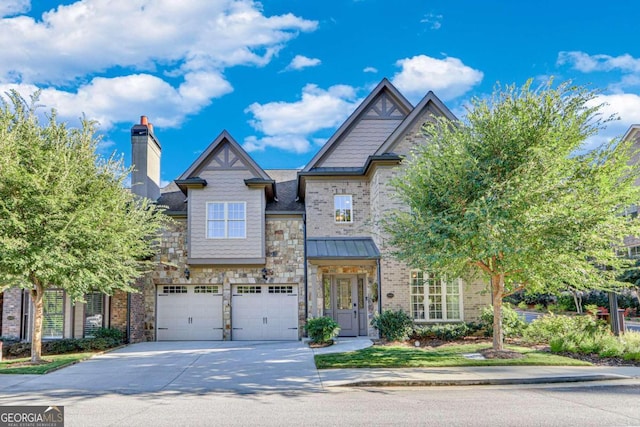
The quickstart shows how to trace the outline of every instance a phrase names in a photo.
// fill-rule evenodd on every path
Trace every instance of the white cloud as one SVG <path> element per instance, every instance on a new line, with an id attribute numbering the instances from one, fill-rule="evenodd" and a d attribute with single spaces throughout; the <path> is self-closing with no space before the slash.
<path id="1" fill-rule="evenodd" d="M 592 100 L 588 105 L 593 106 L 601 104 L 605 104 L 601 109 L 602 117 L 606 118 L 612 115 L 618 116 L 620 120 L 617 120 L 607 123 L 606 128 L 597 135 L 588 139 L 584 148 L 589 150 L 594 148 L 606 141 L 616 137 L 622 137 L 631 125 L 640 123 L 640 95 L 627 93 L 621 94 L 601 95 Z"/>
<path id="2" fill-rule="evenodd" d="M 230 84 L 219 75 L 202 73 L 192 73 L 187 76 L 185 82 L 177 88 L 172 87 L 169 83 L 155 76 L 147 74 L 136 74 L 112 78 L 96 77 L 73 92 L 49 88 L 43 89 L 38 103 L 47 109 L 55 108 L 60 118 L 66 121 L 76 121 L 82 112 L 90 119 L 98 121 L 101 129 L 109 129 L 114 123 L 131 121 L 131 111 L 137 111 L 149 116 L 155 125 L 166 127 L 174 127 L 179 125 L 187 115 L 194 113 L 209 104 L 211 99 L 224 95 L 232 90 Z M 14 88 L 26 98 L 37 89 L 35 85 L 24 85 L 8 84 L 0 86 L 0 93 L 4 93 Z"/>
<path id="3" fill-rule="evenodd" d="M 560 65 L 568 64 L 577 70 L 586 73 L 601 71 L 607 71 L 618 70 L 629 73 L 640 73 L 640 58 L 635 58 L 628 54 L 621 55 L 616 57 L 604 54 L 590 55 L 586 53 L 578 51 L 572 51 L 568 52 L 564 51 L 558 54 L 557 64 Z"/>
<path id="4" fill-rule="evenodd" d="M 376 73 L 379 71 L 375 68 L 370 66 L 369 67 L 365 67 L 363 70 L 363 72 L 368 73 Z"/>
<path id="5" fill-rule="evenodd" d="M 37 20 L 24 15 L 0 19 L 0 45 L 12 48 L 0 50 L 0 84 L 21 84 L 23 88 L 37 86 L 43 88 L 42 101 L 62 112 L 73 111 L 76 116 L 84 111 L 88 117 L 97 119 L 107 126 L 115 122 L 131 120 L 122 116 L 131 108 L 154 116 L 156 124 L 176 127 L 186 115 L 196 113 L 213 99 L 233 90 L 224 77 L 224 69 L 240 65 L 264 66 L 299 32 L 316 30 L 317 23 L 288 14 L 265 17 L 260 3 L 250 0 L 143 0 L 114 2 L 109 0 L 79 0 L 68 5 L 62 5 L 45 13 Z M 23 11 L 28 2 L 11 1 L 12 7 L 3 0 L 3 10 Z M 67 88 L 80 83 L 79 87 L 71 92 Z M 163 99 L 162 106 L 158 106 L 157 99 Z"/>
<path id="6" fill-rule="evenodd" d="M 308 134 L 321 129 L 334 127 L 340 124 L 347 115 L 353 111 L 354 105 L 355 91 L 352 87 L 344 85 L 332 86 L 326 91 L 312 84 L 304 86 L 301 100 L 292 103 L 282 102 L 274 102 L 263 104 L 254 103 L 247 108 L 245 112 L 250 112 L 256 118 L 250 122 L 255 129 L 268 135 L 291 134 Z"/>
<path id="7" fill-rule="evenodd" d="M 411 102 L 421 99 L 430 89 L 444 101 L 450 100 L 466 93 L 474 86 L 480 83 L 483 77 L 483 73 L 464 64 L 458 58 L 448 57 L 439 60 L 422 54 L 411 58 L 400 59 L 395 64 L 401 68 L 401 72 L 395 74 L 391 81 Z"/>
<path id="8" fill-rule="evenodd" d="M 306 153 L 312 148 L 310 143 L 305 136 L 299 135 L 279 135 L 275 136 L 267 136 L 260 138 L 254 136 L 250 136 L 245 139 L 242 147 L 249 152 L 258 151 L 263 151 L 269 147 L 297 153 Z"/>
<path id="9" fill-rule="evenodd" d="M 321 60 L 316 58 L 310 58 L 300 55 L 296 55 L 291 62 L 286 68 L 286 70 L 300 70 L 304 68 L 313 67 L 317 66 L 321 64 Z"/>
<path id="10" fill-rule="evenodd" d="M 435 14 L 431 13 L 426 15 L 419 21 L 422 23 L 428 24 L 430 28 L 430 29 L 435 30 L 441 29 L 443 16 L 442 14 Z"/>
<path id="11" fill-rule="evenodd" d="M 30 0 L 3 0 L 0 4 L 0 17 L 4 17 L 11 16 L 27 12 L 30 10 L 31 6 Z"/>
<path id="12" fill-rule="evenodd" d="M 311 135 L 320 130 L 334 128 L 343 122 L 354 109 L 359 101 L 356 97 L 356 93 L 354 87 L 343 85 L 335 85 L 326 90 L 320 88 L 312 84 L 308 84 L 303 88 L 301 100 L 293 102 L 273 102 L 265 104 L 254 103 L 244 111 L 252 114 L 254 118 L 250 122 L 252 127 L 266 136 L 262 137 L 248 137 L 242 146 L 248 151 L 263 150 L 267 147 L 274 147 L 293 152 L 300 153 L 309 151 L 317 141 Z"/>

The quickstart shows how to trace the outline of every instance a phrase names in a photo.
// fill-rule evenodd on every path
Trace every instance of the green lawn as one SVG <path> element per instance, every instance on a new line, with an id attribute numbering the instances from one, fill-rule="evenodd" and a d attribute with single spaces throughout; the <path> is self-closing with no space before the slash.
<path id="1" fill-rule="evenodd" d="M 498 359 L 476 360 L 464 358 L 463 353 L 474 353 L 490 347 L 486 344 L 480 344 L 449 345 L 430 349 L 425 349 L 397 346 L 374 346 L 361 350 L 351 352 L 320 355 L 315 355 L 315 361 L 318 369 L 343 368 L 391 368 L 414 367 L 444 367 L 467 366 L 521 366 L 525 365 L 588 366 L 589 363 L 544 352 L 524 347 L 506 346 L 506 349 L 523 353 L 525 357 L 517 359 Z"/>
<path id="2" fill-rule="evenodd" d="M 51 362 L 38 365 L 23 365 L 24 363 L 29 361 L 30 358 L 11 359 L 0 362 L 0 374 L 44 374 L 60 368 L 89 358 L 96 354 L 95 352 L 88 352 L 84 353 L 78 353 L 55 355 L 44 355 L 43 359 Z"/>

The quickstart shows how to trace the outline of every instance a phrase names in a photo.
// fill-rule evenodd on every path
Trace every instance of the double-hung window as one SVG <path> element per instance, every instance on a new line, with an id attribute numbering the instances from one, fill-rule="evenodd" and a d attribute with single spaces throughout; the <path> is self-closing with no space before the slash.
<path id="1" fill-rule="evenodd" d="M 410 288 L 412 317 L 416 320 L 447 321 L 455 321 L 462 320 L 462 316 L 461 279 L 456 279 L 447 281 L 436 274 L 431 272 L 416 270 L 410 271 Z"/>
<path id="2" fill-rule="evenodd" d="M 42 337 L 44 339 L 54 339 L 63 338 L 64 330 L 64 291 L 57 289 L 46 289 L 43 298 L 43 314 Z"/>
<path id="3" fill-rule="evenodd" d="M 351 195 L 334 195 L 334 201 L 335 223 L 349 223 L 353 222 L 352 197 Z"/>
<path id="4" fill-rule="evenodd" d="M 246 238 L 246 202 L 211 202 L 207 204 L 207 238 L 221 239 Z"/>
<path id="5" fill-rule="evenodd" d="M 85 297 L 86 301 L 84 319 L 84 337 L 87 338 L 94 337 L 95 331 L 104 326 L 104 294 L 98 292 L 94 292 L 86 295 Z"/>

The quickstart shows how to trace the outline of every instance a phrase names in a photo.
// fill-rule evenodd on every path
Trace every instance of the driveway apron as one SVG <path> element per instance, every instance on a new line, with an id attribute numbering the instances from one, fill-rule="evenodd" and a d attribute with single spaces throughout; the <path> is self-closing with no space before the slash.
<path id="1" fill-rule="evenodd" d="M 320 391 L 322 387 L 313 359 L 313 353 L 305 343 L 297 341 L 283 342 L 150 342 L 134 344 L 46 375 L 29 377 L 6 388 L 0 385 L 0 392 L 16 393 L 38 391 L 69 394 L 120 393 L 127 394 L 150 393 L 163 391 L 193 393 L 202 393 L 214 391 L 242 393 L 300 391 Z"/>

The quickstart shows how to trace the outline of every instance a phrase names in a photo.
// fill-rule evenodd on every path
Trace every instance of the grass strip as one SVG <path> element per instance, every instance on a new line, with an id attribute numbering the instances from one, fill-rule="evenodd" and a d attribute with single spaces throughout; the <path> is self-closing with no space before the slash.
<path id="1" fill-rule="evenodd" d="M 535 350 L 531 348 L 514 346 L 505 346 L 505 349 L 519 352 L 526 357 L 515 359 L 495 359 L 477 360 L 465 358 L 462 354 L 475 353 L 488 348 L 486 344 L 466 344 L 464 345 L 448 345 L 431 349 L 415 348 L 400 346 L 375 346 L 352 352 L 323 354 L 315 356 L 316 367 L 320 369 L 345 368 L 404 368 L 427 367 L 499 366 L 590 366 L 590 363 L 545 352 Z"/>
<path id="2" fill-rule="evenodd" d="M 89 358 L 96 354 L 95 352 L 87 352 L 85 353 L 77 353 L 54 355 L 44 355 L 43 359 L 50 363 L 46 363 L 35 365 L 29 365 L 30 358 L 23 358 L 6 360 L 0 363 L 0 374 L 44 374 L 78 362 Z"/>

